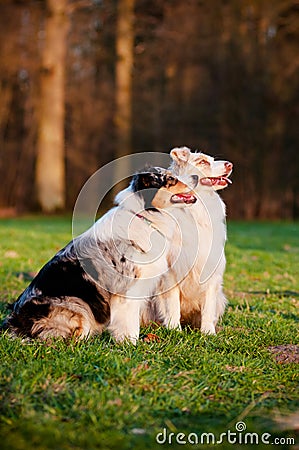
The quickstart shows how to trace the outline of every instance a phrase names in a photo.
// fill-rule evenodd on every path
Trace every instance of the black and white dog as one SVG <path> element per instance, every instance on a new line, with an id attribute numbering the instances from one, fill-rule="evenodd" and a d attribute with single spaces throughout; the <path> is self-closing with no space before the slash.
<path id="1" fill-rule="evenodd" d="M 88 230 L 72 241 L 55 255 L 41 270 L 12 306 L 12 311 L 5 321 L 3 327 L 20 336 L 45 339 L 58 336 L 66 338 L 73 336 L 81 338 L 100 333 L 107 328 L 116 340 L 121 342 L 127 339 L 135 343 L 139 336 L 140 323 L 159 318 L 163 325 L 173 328 L 180 327 L 180 311 L 179 296 L 171 295 L 171 304 L 167 304 L 167 296 L 161 296 L 153 308 L 154 297 L 160 280 L 167 272 L 174 257 L 174 242 L 178 242 L 178 231 L 174 222 L 168 219 L 171 207 L 183 207 L 197 201 L 191 190 L 195 188 L 198 180 L 198 176 L 188 176 L 187 185 L 164 169 L 152 170 L 134 175 L 129 187 L 118 194 L 116 198 L 116 206 L 109 211 Z M 154 203 L 156 207 L 145 211 L 143 191 L 150 188 L 161 189 L 168 194 L 159 204 L 159 196 Z M 167 215 L 162 212 L 160 208 L 168 207 Z"/>

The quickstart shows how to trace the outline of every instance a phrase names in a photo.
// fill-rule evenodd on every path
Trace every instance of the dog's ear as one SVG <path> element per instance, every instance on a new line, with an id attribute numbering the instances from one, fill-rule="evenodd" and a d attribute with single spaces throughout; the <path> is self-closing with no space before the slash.
<path id="1" fill-rule="evenodd" d="M 170 155 L 173 160 L 178 163 L 183 162 L 187 162 L 189 158 L 191 152 L 189 148 L 187 147 L 182 147 L 178 148 L 175 148 L 171 150 Z"/>
<path id="2" fill-rule="evenodd" d="M 150 172 L 142 172 L 135 174 L 132 180 L 131 185 L 131 190 L 134 192 L 138 192 L 147 189 L 158 189 L 165 185 L 165 175 L 160 173 L 157 171 L 154 171 Z"/>

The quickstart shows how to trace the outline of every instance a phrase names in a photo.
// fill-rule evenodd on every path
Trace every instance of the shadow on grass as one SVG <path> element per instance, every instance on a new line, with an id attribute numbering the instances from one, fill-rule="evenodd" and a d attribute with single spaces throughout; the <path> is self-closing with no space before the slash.
<path id="1" fill-rule="evenodd" d="M 299 292 L 295 291 L 288 290 L 284 290 L 278 291 L 279 290 L 274 291 L 270 290 L 272 291 L 242 291 L 245 293 L 251 295 L 267 295 L 271 294 L 272 295 L 276 295 L 279 297 L 290 297 L 288 296 L 295 297 L 299 297 Z"/>

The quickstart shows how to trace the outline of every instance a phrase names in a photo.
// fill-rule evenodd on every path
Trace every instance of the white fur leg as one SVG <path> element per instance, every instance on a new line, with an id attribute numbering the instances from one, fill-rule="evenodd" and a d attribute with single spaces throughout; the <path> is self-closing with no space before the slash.
<path id="1" fill-rule="evenodd" d="M 217 295 L 216 315 L 216 320 L 215 325 L 216 325 L 218 321 L 223 315 L 228 302 L 222 290 L 222 286 L 221 285 Z"/>
<path id="2" fill-rule="evenodd" d="M 111 311 L 110 322 L 107 328 L 117 342 L 123 342 L 127 340 L 131 342 L 135 345 L 139 337 L 140 319 L 140 310 L 141 306 L 144 302 L 143 300 L 133 299 L 129 299 L 125 297 L 115 296 L 111 299 L 110 310 Z"/>
<path id="3" fill-rule="evenodd" d="M 181 330 L 180 319 L 180 292 L 177 286 L 171 290 L 160 297 L 158 306 L 159 310 L 162 320 L 162 324 L 166 327 L 170 329 L 176 329 Z"/>
<path id="4" fill-rule="evenodd" d="M 217 302 L 216 287 L 214 283 L 209 282 L 206 291 L 205 296 L 205 300 L 202 308 L 201 315 L 201 332 L 205 334 L 216 334 L 215 326 L 217 321 Z"/>

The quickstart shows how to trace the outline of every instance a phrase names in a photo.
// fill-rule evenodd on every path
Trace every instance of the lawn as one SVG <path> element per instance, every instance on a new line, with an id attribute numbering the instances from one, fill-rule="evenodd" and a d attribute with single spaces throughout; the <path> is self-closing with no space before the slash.
<path id="1" fill-rule="evenodd" d="M 0 396 L 1 450 L 75 449 L 157 449 L 162 447 L 173 448 L 211 448 L 213 440 L 223 441 L 215 446 L 224 449 L 233 448 L 256 448 L 249 444 L 259 438 L 259 448 L 267 448 L 274 442 L 277 449 L 295 448 L 290 439 L 295 438 L 295 419 L 299 409 L 298 382 L 298 322 L 299 288 L 299 223 L 228 223 L 227 266 L 225 290 L 230 303 L 216 336 L 203 336 L 197 331 L 169 331 L 161 328 L 141 330 L 143 334 L 155 333 L 160 339 L 148 342 L 142 340 L 136 345 L 116 345 L 107 334 L 82 342 L 56 340 L 50 343 L 35 342 L 25 343 L 0 334 L 0 373 L 1 387 Z M 11 301 L 23 290 L 31 276 L 60 248 L 71 239 L 71 220 L 67 218 L 45 218 L 36 217 L 0 221 L 0 266 L 1 286 L 0 319 L 7 314 L 6 304 Z"/>

